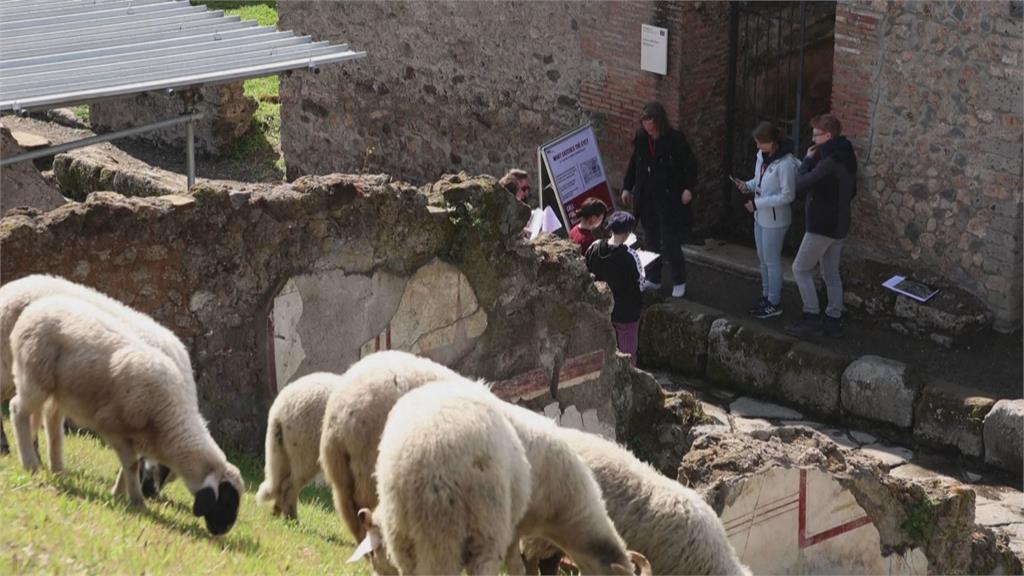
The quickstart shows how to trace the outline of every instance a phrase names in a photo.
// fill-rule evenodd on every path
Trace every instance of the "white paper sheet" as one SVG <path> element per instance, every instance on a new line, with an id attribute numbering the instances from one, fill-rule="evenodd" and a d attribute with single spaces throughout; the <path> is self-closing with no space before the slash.
<path id="1" fill-rule="evenodd" d="M 541 231 L 547 233 L 553 233 L 562 228 L 562 225 L 557 216 L 549 205 L 544 209 L 543 218 L 543 222 Z"/>
<path id="2" fill-rule="evenodd" d="M 647 266 L 655 260 L 660 257 L 660 254 L 648 251 L 642 250 L 636 250 L 641 262 L 642 266 L 646 268 Z"/>

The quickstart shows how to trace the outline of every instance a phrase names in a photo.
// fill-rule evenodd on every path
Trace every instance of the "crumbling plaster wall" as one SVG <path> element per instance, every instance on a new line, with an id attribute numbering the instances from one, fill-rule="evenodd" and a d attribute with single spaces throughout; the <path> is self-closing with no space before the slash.
<path id="1" fill-rule="evenodd" d="M 431 269 L 458 270 L 487 321 L 482 333 L 477 313 L 470 343 L 444 358 L 464 374 L 496 381 L 495 392 L 532 408 L 554 410 L 572 420 L 590 408 L 591 427 L 603 427 L 623 439 L 657 435 L 664 398 L 655 381 L 616 354 L 607 292 L 594 285 L 571 244 L 551 239 L 531 246 L 520 239 L 528 211 L 488 178 L 451 177 L 419 190 L 388 178 L 334 175 L 303 178 L 290 185 L 199 185 L 189 197 L 126 198 L 112 193 L 95 193 L 84 203 L 70 204 L 49 212 L 17 211 L 0 221 L 3 282 L 34 273 L 53 273 L 100 289 L 155 317 L 185 339 L 196 373 L 200 404 L 217 438 L 248 450 L 259 450 L 267 409 L 277 390 L 271 323 L 275 300 L 303 278 L 389 275 L 411 284 L 418 274 L 436 278 Z M 337 363 L 314 368 L 342 371 L 355 356 L 339 355 Z M 321 305 L 319 314 L 342 314 L 354 307 Z M 360 355 L 365 343 L 358 339 L 351 348 Z M 339 343 L 348 335 L 333 334 Z"/>

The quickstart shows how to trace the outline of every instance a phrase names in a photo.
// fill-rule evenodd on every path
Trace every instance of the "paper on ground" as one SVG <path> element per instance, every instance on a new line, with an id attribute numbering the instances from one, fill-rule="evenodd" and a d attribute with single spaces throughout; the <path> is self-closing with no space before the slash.
<path id="1" fill-rule="evenodd" d="M 926 302 L 938 292 L 938 289 L 933 289 L 921 283 L 910 280 L 898 275 L 896 275 L 882 283 L 883 286 L 893 291 L 911 298 L 922 303 Z"/>

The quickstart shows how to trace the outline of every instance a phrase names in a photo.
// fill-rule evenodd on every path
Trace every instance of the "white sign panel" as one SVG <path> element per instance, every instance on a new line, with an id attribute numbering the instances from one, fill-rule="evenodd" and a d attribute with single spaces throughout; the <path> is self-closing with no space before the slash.
<path id="1" fill-rule="evenodd" d="M 644 24 L 642 28 L 641 70 L 652 72 L 663 75 L 667 74 L 667 64 L 668 30 L 665 28 L 661 28 Z"/>
<path id="2" fill-rule="evenodd" d="M 553 182 L 563 204 L 568 204 L 580 195 L 607 181 L 592 128 L 588 126 L 584 129 L 574 132 L 564 138 L 544 146 L 543 153 Z"/>

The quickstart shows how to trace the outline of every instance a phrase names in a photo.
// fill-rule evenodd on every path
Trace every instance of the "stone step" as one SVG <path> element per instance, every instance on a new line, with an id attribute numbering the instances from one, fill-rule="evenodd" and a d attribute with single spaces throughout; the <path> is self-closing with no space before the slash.
<path id="1" fill-rule="evenodd" d="M 739 319 L 708 306 L 680 299 L 648 305 L 641 319 L 639 354 L 641 365 L 706 379 L 710 384 L 779 403 L 833 422 L 855 423 L 889 438 L 910 439 L 920 445 L 958 453 L 977 462 L 984 462 L 1021 476 L 1021 437 L 1024 421 L 1024 400 L 997 400 L 986 393 L 959 383 L 940 380 L 929 381 L 916 366 L 876 355 L 851 356 L 817 344 L 794 339 L 760 323 Z M 745 411 L 740 398 L 738 416 L 757 419 L 763 410 Z"/>

